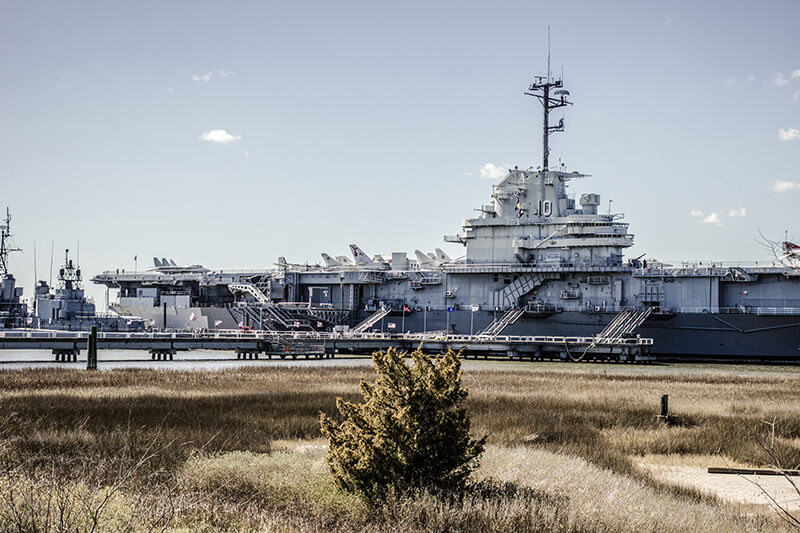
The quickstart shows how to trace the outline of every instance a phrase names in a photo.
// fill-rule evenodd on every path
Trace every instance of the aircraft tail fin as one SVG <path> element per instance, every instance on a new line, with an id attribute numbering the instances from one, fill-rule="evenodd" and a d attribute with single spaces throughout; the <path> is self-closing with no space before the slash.
<path id="1" fill-rule="evenodd" d="M 351 244 L 350 247 L 352 253 L 356 264 L 361 265 L 373 264 L 373 260 L 368 257 L 356 244 Z"/>
<path id="2" fill-rule="evenodd" d="M 428 256 L 419 250 L 415 250 L 414 254 L 415 253 L 419 266 L 422 267 L 431 265 L 433 262 Z"/>
<path id="3" fill-rule="evenodd" d="M 327 268 L 342 266 L 341 263 L 328 254 L 326 253 L 322 253 L 321 255 L 326 267 L 329 267 Z"/>
<path id="4" fill-rule="evenodd" d="M 452 259 L 443 251 L 439 248 L 436 248 L 435 251 L 437 259 L 442 262 L 452 262 Z"/>

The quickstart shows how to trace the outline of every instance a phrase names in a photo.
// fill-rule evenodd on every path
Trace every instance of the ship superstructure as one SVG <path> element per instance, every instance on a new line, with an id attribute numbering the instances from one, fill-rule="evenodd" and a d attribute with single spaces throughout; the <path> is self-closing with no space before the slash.
<path id="1" fill-rule="evenodd" d="M 58 284 L 54 290 L 43 280 L 38 281 L 35 291 L 36 313 L 35 319 L 37 328 L 72 330 L 87 330 L 94 326 L 103 331 L 137 331 L 145 329 L 145 322 L 142 318 L 133 316 L 121 317 L 116 314 L 98 315 L 93 301 L 85 297 L 82 283 L 83 279 L 80 267 L 74 264 L 66 249 L 64 263 L 58 273 Z"/>
<path id="2" fill-rule="evenodd" d="M 22 251 L 11 243 L 11 218 L 9 209 L 7 208 L 5 218 L 0 225 L 0 328 L 6 328 L 23 327 L 27 313 L 27 305 L 22 301 L 23 287 L 16 287 L 16 279 L 9 271 L 9 255 L 13 252 Z"/>
<path id="3" fill-rule="evenodd" d="M 121 291 L 115 308 L 157 321 L 159 326 L 224 328 L 237 327 L 283 330 L 301 329 L 326 330 L 348 327 L 356 331 L 410 332 L 439 331 L 445 334 L 589 336 L 610 333 L 654 338 L 653 355 L 753 358 L 800 358 L 800 272 L 784 265 L 750 266 L 684 262 L 674 266 L 623 256 L 634 240 L 621 213 L 600 213 L 601 195 L 584 193 L 576 201 L 568 186 L 587 175 L 549 167 L 549 135 L 564 129 L 563 119 L 551 126 L 550 113 L 572 103 L 561 79 L 537 76 L 526 92 L 543 104 L 542 163 L 536 168 L 513 168 L 492 188 L 491 201 L 479 208 L 479 216 L 463 220 L 460 232 L 443 240 L 464 246 L 464 257 L 454 261 L 441 250 L 429 254 L 416 250 L 412 259 L 405 251 L 371 258 L 355 245 L 350 246 L 354 260 L 323 254 L 322 265 L 291 264 L 281 257 L 275 269 L 245 272 L 164 270 L 162 260 L 148 273 L 104 272 L 92 280 Z"/>

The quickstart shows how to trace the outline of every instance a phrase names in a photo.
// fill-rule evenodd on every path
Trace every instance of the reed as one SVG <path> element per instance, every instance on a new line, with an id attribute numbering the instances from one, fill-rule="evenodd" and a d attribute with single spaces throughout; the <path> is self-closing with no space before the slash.
<path id="1" fill-rule="evenodd" d="M 717 457 L 739 465 L 768 466 L 772 461 L 761 446 L 770 429 L 763 421 L 775 422 L 776 448 L 787 468 L 800 464 L 800 374 L 792 367 L 711 367 L 490 363 L 466 361 L 464 382 L 470 389 L 468 405 L 475 434 L 489 434 L 490 447 L 472 492 L 462 498 L 422 493 L 409 500 L 390 500 L 379 510 L 364 508 L 356 499 L 337 492 L 329 483 L 324 466 L 318 421 L 319 411 L 335 414 L 336 396 L 358 401 L 358 380 L 374 378 L 369 367 L 261 367 L 213 372 L 137 370 L 92 371 L 52 370 L 0 371 L 0 461 L 7 476 L 0 482 L 0 497 L 7 498 L 10 488 L 29 494 L 28 509 L 47 504 L 45 494 L 88 505 L 116 486 L 108 524 L 129 523 L 132 530 L 147 529 L 168 515 L 170 526 L 196 530 L 441 530 L 551 530 L 559 525 L 561 531 L 690 531 L 693 522 L 710 531 L 777 531 L 781 526 L 767 515 L 746 518 L 743 512 L 690 490 L 661 485 L 636 466 L 639 458 L 657 455 Z M 661 394 L 668 394 L 679 424 L 669 428 L 656 419 Z M 620 501 L 604 502 L 604 491 L 618 494 Z M 0 514 L 0 529 L 8 529 L 8 517 Z M 135 470 L 129 468 L 146 457 Z"/>

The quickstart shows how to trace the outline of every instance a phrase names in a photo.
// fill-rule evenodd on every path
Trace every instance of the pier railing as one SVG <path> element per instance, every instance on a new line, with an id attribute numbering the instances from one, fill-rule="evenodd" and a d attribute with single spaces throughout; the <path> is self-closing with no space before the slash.
<path id="1" fill-rule="evenodd" d="M 280 338 L 290 340 L 364 340 L 387 341 L 395 340 L 415 342 L 492 344 L 492 343 L 569 345 L 616 344 L 648 346 L 653 344 L 653 340 L 649 338 L 634 337 L 602 338 L 595 336 L 588 337 L 574 336 L 516 336 L 460 335 L 436 333 L 407 333 L 403 334 L 389 333 L 313 332 L 268 332 L 264 331 L 248 332 L 236 330 L 218 330 L 210 332 L 101 332 L 97 334 L 98 339 L 131 340 L 247 339 L 252 340 L 268 340 Z M 81 339 L 88 338 L 88 332 L 44 330 L 10 330 L 0 332 L 0 338 L 55 339 Z"/>

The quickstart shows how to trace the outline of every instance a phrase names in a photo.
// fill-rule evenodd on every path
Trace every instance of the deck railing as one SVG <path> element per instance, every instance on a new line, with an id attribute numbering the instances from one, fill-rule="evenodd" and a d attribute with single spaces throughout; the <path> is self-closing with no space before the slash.
<path id="1" fill-rule="evenodd" d="M 235 339 L 268 340 L 277 338 L 303 340 L 396 340 L 418 342 L 471 343 L 493 343 L 579 345 L 587 345 L 599 343 L 608 344 L 652 345 L 653 339 L 637 337 L 623 337 L 611 339 L 601 339 L 596 336 L 500 336 L 478 335 L 459 335 L 436 333 L 395 334 L 391 333 L 354 333 L 304 332 L 280 333 L 259 331 L 251 332 L 236 330 L 216 330 L 212 332 L 98 332 L 98 339 L 134 340 Z M 88 337 L 88 332 L 44 330 L 10 330 L 0 332 L 0 338 L 56 339 L 61 338 L 82 339 Z"/>

